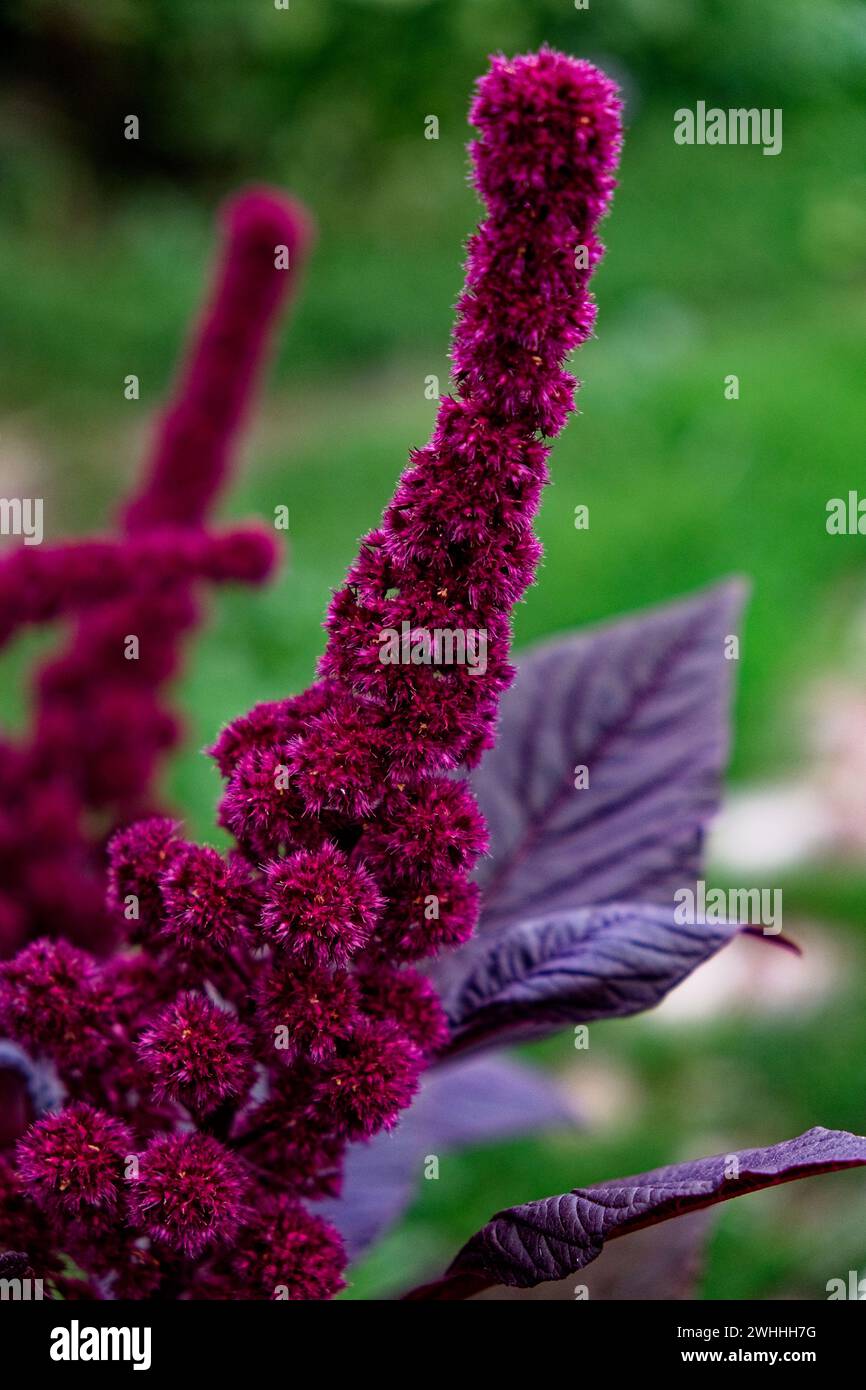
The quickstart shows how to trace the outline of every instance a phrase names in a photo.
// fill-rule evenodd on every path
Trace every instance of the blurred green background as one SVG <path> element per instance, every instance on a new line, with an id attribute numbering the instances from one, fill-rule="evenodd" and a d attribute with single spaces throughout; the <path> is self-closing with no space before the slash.
<path id="1" fill-rule="evenodd" d="M 410 446 L 425 442 L 436 405 L 423 397 L 425 376 L 448 377 L 447 346 L 464 242 L 478 212 L 465 176 L 466 103 L 491 50 L 520 51 L 544 41 L 599 63 L 623 83 L 628 121 L 620 189 L 605 234 L 609 254 L 597 277 L 598 335 L 579 355 L 581 415 L 558 441 L 540 525 L 547 561 L 517 620 L 518 643 L 675 596 L 734 571 L 755 585 L 743 641 L 732 780 L 744 784 L 798 769 L 803 757 L 796 698 L 821 671 L 863 676 L 863 649 L 852 638 L 866 603 L 866 556 L 861 538 L 826 536 L 825 502 L 858 486 L 861 474 L 866 262 L 864 5 L 844 0 L 592 0 L 586 12 L 559 0 L 293 0 L 285 12 L 258 0 L 7 0 L 0 10 L 0 413 L 0 491 L 42 489 L 49 537 L 101 528 L 132 478 L 206 279 L 218 203 L 239 184 L 270 180 L 306 200 L 318 222 L 318 245 L 224 513 L 270 517 L 280 502 L 291 508 L 291 563 L 268 593 L 222 596 L 179 690 L 189 736 L 166 789 L 200 836 L 211 834 L 217 776 L 198 751 L 224 721 L 253 703 L 303 687 L 321 647 L 320 616 L 362 533 L 376 521 Z M 574 1054 L 568 1036 L 527 1054 L 564 1075 L 579 1098 L 583 1076 L 620 1078 L 627 1097 L 588 1133 L 518 1143 L 449 1160 L 439 1183 L 426 1183 L 407 1222 L 361 1270 L 349 1296 L 374 1297 L 427 1274 L 497 1207 L 717 1148 L 776 1141 L 815 1123 L 866 1130 L 866 874 L 856 861 L 784 876 L 786 916 L 808 918 L 850 965 L 820 1004 L 763 1014 L 730 1004 L 711 1018 L 666 1026 L 647 1019 L 594 1027 L 590 1054 Z M 822 1297 L 826 1280 L 865 1266 L 864 1181 L 854 1175 L 793 1186 L 719 1209 L 701 1289 L 707 1297 Z M 773 159 L 756 147 L 675 147 L 672 112 L 696 104 L 783 108 L 784 151 Z M 22 716 L 21 676 L 45 634 L 4 664 L 3 709 Z M 123 400 L 123 378 L 134 371 L 143 383 L 140 402 Z M 139 115 L 140 141 L 123 140 L 123 118 Z M 576 504 L 590 505 L 590 530 L 573 530 Z M 740 400 L 724 399 L 724 378 L 739 375 Z M 424 140 L 424 118 L 438 116 L 440 140 Z"/>

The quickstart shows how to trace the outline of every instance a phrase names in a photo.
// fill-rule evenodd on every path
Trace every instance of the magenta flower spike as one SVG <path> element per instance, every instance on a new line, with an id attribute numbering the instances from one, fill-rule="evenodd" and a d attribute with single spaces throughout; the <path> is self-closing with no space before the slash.
<path id="1" fill-rule="evenodd" d="M 123 512 L 126 534 L 117 548 L 129 558 L 129 579 L 119 587 L 118 599 L 84 615 L 65 654 L 42 671 L 38 689 L 37 730 L 45 740 L 64 742 L 53 756 L 74 759 L 74 739 L 64 739 L 65 728 L 86 701 L 104 716 L 88 722 L 99 730 L 80 747 L 76 775 L 86 805 L 111 808 L 118 819 L 144 810 L 157 760 L 179 736 L 174 719 L 156 698 L 158 686 L 176 672 L 182 637 L 199 619 L 193 587 L 184 572 L 195 560 L 210 581 L 262 582 L 273 569 L 276 555 L 272 536 L 260 528 L 246 528 L 216 539 L 202 528 L 225 480 L 240 428 L 249 412 L 279 308 L 295 285 L 310 238 L 308 218 L 298 205 L 266 190 L 249 190 L 232 199 L 222 215 L 225 242 L 215 284 L 173 399 L 160 423 L 143 484 Z M 139 659 L 123 660 L 125 634 L 139 635 Z M 105 580 L 103 596 L 114 586 Z"/>
<path id="2" fill-rule="evenodd" d="M 42 624 L 73 615 L 92 615 L 95 610 L 106 611 L 106 594 L 122 594 L 128 604 L 138 589 L 140 595 L 158 598 L 167 591 L 186 587 L 197 581 L 261 583 L 271 572 L 275 558 L 271 536 L 260 527 L 233 528 L 221 533 L 162 527 L 133 538 L 88 540 L 17 549 L 0 558 L 0 646 L 26 626 Z"/>
<path id="3" fill-rule="evenodd" d="M 415 454 L 379 529 L 367 537 L 348 580 L 331 605 L 323 674 L 338 683 L 340 696 L 372 722 L 381 775 L 389 789 L 428 772 L 476 761 L 490 742 L 498 697 L 510 682 L 508 613 L 532 580 L 541 549 L 531 527 L 546 476 L 547 447 L 541 438 L 559 433 L 573 407 L 574 382 L 563 361 L 591 332 L 596 311 L 586 285 L 603 252 L 595 230 L 610 201 L 620 146 L 619 102 L 614 85 L 591 65 L 546 50 L 512 62 L 498 57 L 479 87 L 470 115 L 481 136 L 471 147 L 476 185 L 489 214 L 470 241 L 465 292 L 461 296 L 451 352 L 458 394 L 443 398 L 430 444 Z M 382 662 L 382 632 L 420 634 L 439 628 L 486 633 L 486 669 Z M 340 790 L 321 786 L 327 772 L 322 768 L 316 805 L 338 806 Z"/>
<path id="4" fill-rule="evenodd" d="M 621 139 L 617 89 L 596 68 L 546 49 L 517 59 L 494 58 L 472 105 L 474 179 L 487 216 L 471 240 L 452 348 L 455 386 L 329 608 L 319 679 L 302 694 L 258 705 L 224 729 L 211 750 L 226 784 L 218 815 L 235 843 L 227 853 L 185 840 L 180 822 L 151 814 L 119 828 L 108 843 L 108 920 L 124 926 L 126 942 L 103 958 L 48 931 L 0 967 L 0 1066 L 17 1069 L 37 1118 L 13 1149 L 0 1125 L 0 1270 L 34 1273 L 57 1298 L 323 1300 L 343 1290 L 348 1263 L 405 1208 L 422 1164 L 448 1147 L 569 1122 L 560 1096 L 540 1071 L 480 1050 L 648 1008 L 743 930 L 739 922 L 685 922 L 674 904 L 700 871 L 700 847 L 725 763 L 730 666 L 723 651 L 740 609 L 740 585 L 726 584 L 636 619 L 547 643 L 524 659 L 512 689 L 510 612 L 532 581 L 541 549 L 532 531 L 550 445 L 574 406 L 566 356 L 590 334 L 595 314 L 587 283 L 602 253 L 597 227 L 610 202 Z M 267 262 L 275 236 L 292 264 L 306 240 L 297 213 L 258 193 L 235 207 L 217 293 L 176 404 L 165 417 L 150 483 L 127 509 L 124 548 L 108 542 L 0 564 L 0 620 L 15 625 L 14 587 L 30 576 L 34 621 L 69 604 L 80 614 L 76 647 L 43 678 L 38 748 L 81 746 L 55 786 L 27 750 L 9 749 L 0 777 L 29 791 L 27 843 L 42 847 L 36 880 L 44 894 L 52 867 L 83 901 L 69 857 L 83 857 L 80 810 L 144 804 L 155 751 L 156 688 L 172 666 L 195 578 L 260 577 L 267 564 L 257 543 L 204 530 L 278 297 Z M 866 1165 L 866 1138 L 818 1126 L 782 1143 L 689 1161 L 502 1209 L 465 1244 L 445 1276 L 409 1295 L 418 1301 L 468 1298 L 500 1283 L 528 1288 L 582 1271 L 613 1237 L 797 1178 Z M 132 616 L 162 626 L 138 706 L 109 659 L 117 632 Z M 127 553 L 148 557 L 148 585 L 123 577 L 116 606 L 99 604 L 99 567 L 123 576 Z M 110 733 L 107 764 L 72 715 L 84 693 Z M 20 860 L 16 806 L 0 823 L 0 864 Z M 0 930 L 9 933 L 9 913 L 30 902 L 20 884 L 0 904 Z M 592 765 L 592 786 L 576 794 L 572 769 L 582 753 Z M 130 729 L 146 750 L 132 775 Z"/>
<path id="5" fill-rule="evenodd" d="M 264 187 L 243 192 L 227 203 L 222 216 L 224 243 L 215 284 L 172 401 L 160 421 L 145 484 L 123 510 L 126 530 L 133 534 L 167 525 L 202 525 L 225 480 L 241 428 L 250 412 L 275 321 L 290 289 L 294 290 L 312 238 L 311 223 L 301 205 Z"/>
<path id="6" fill-rule="evenodd" d="M 273 537 L 262 525 L 213 531 L 207 517 L 225 482 L 241 428 L 249 412 L 279 310 L 296 283 L 310 237 L 308 218 L 298 205 L 268 190 L 252 189 L 233 198 L 224 212 L 225 244 L 216 281 L 173 400 L 161 422 L 141 486 L 125 508 L 125 535 L 20 548 L 0 557 L 0 647 L 23 627 L 67 617 L 73 625 L 65 650 L 42 666 L 35 683 L 35 716 L 31 735 L 21 744 L 4 743 L 0 783 L 0 958 L 10 954 L 28 938 L 57 932 L 102 951 L 117 930 L 104 905 L 104 832 L 152 807 L 153 783 L 160 761 L 179 736 L 179 723 L 160 692 L 178 668 L 183 639 L 199 620 L 197 594 L 203 584 L 263 583 L 277 560 Z M 135 638 L 138 650 L 130 659 L 129 638 Z"/>
<path id="7" fill-rule="evenodd" d="M 602 252 L 595 229 L 611 198 L 620 143 L 619 101 L 613 84 L 592 66 L 546 50 L 513 61 L 495 58 L 472 106 L 474 178 L 488 215 L 469 245 L 467 279 L 452 347 L 456 392 L 442 401 L 430 445 L 415 453 L 392 501 L 330 606 L 320 680 L 304 694 L 257 707 L 223 731 L 212 751 L 227 783 L 219 814 L 238 845 L 229 856 L 186 842 L 171 821 L 153 819 L 124 828 L 110 843 L 110 907 L 144 955 L 115 958 L 103 965 L 38 946 L 0 970 L 0 1020 L 19 1040 L 36 1039 L 35 1001 L 43 991 L 52 1001 L 50 1042 L 95 996 L 101 1004 L 91 1044 L 99 1071 L 81 1057 L 63 1073 L 71 1097 L 134 1127 L 140 1159 L 115 1236 L 118 1250 L 143 1237 L 164 1277 L 141 1276 L 146 1296 L 329 1298 L 342 1287 L 345 1256 L 337 1232 L 301 1202 L 337 1195 L 346 1146 L 393 1129 L 450 1031 L 433 986 L 406 964 L 466 940 L 475 925 L 478 892 L 469 875 L 487 846 L 486 826 L 468 786 L 447 774 L 474 764 L 491 741 L 498 699 L 511 680 L 509 614 L 531 581 L 540 551 L 531 527 L 546 474 L 547 444 L 573 409 L 573 382 L 563 360 L 590 333 L 594 313 L 586 286 Z M 188 371 L 186 403 L 166 416 L 151 485 L 125 514 L 136 543 L 157 526 L 194 524 L 221 476 L 224 443 L 240 411 L 220 334 L 209 322 Z M 244 302 L 236 283 L 249 261 L 231 241 L 220 290 L 241 325 Z M 462 637 L 469 662 L 431 663 L 424 635 L 443 628 Z M 122 1277 L 75 1243 L 76 1261 L 95 1280 Z M 212 416 L 202 380 L 228 382 L 223 412 Z M 22 1182 L 40 1183 L 30 1137 L 22 1141 Z M 176 485 L 177 460 L 190 447 L 201 464 Z M 265 284 L 253 303 L 270 302 Z"/>

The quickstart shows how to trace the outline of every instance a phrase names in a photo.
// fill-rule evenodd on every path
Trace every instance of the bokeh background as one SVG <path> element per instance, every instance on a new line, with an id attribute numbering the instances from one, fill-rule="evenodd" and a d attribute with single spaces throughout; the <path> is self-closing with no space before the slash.
<path id="1" fill-rule="evenodd" d="M 263 0 L 6 0 L 0 7 L 0 494 L 44 496 L 48 537 L 99 530 L 132 477 L 210 267 L 215 209 L 240 183 L 270 181 L 296 193 L 315 211 L 319 240 L 297 312 L 285 332 L 225 515 L 272 517 L 275 504 L 291 508 L 291 561 L 269 592 L 220 596 L 178 692 L 189 734 L 165 787 L 198 836 L 211 836 L 218 778 L 199 750 L 222 723 L 254 702 L 303 688 L 322 644 L 320 617 L 362 533 L 376 521 L 410 446 L 425 442 L 436 406 L 423 395 L 428 374 L 447 384 L 447 341 L 476 201 L 466 181 L 467 97 L 490 52 L 550 43 L 601 64 L 624 85 L 628 126 L 619 193 L 605 233 L 609 254 L 597 277 L 598 337 L 580 353 L 581 415 L 558 441 L 540 525 L 547 561 L 517 620 L 518 644 L 660 601 L 737 571 L 754 584 L 741 653 L 730 798 L 713 844 L 712 882 L 783 887 L 786 931 L 805 946 L 803 961 L 759 942 L 723 954 L 650 1017 L 593 1026 L 590 1051 L 575 1053 L 569 1035 L 527 1051 L 529 1059 L 558 1073 L 583 1119 L 573 1132 L 455 1156 L 423 1190 L 407 1220 L 361 1268 L 348 1297 L 376 1297 L 427 1275 L 498 1207 L 693 1155 L 772 1142 L 817 1123 L 864 1132 L 866 1110 L 866 542 L 826 533 L 826 502 L 861 483 L 866 260 L 866 110 L 861 93 L 866 31 L 861 0 L 595 0 L 582 12 L 569 0 L 297 0 L 284 12 Z M 703 1297 L 823 1298 L 827 1279 L 866 1269 L 866 1181 L 853 1174 L 792 1185 L 717 1210 L 696 1288 Z M 696 104 L 783 108 L 784 151 L 773 159 L 754 147 L 676 147 L 672 112 Z M 0 700 L 8 722 L 27 717 L 23 673 L 49 633 L 5 659 Z M 141 400 L 123 400 L 126 374 L 141 377 Z M 574 531 L 574 507 L 589 504 L 590 530 Z M 126 114 L 140 116 L 140 140 L 122 138 Z M 740 400 L 725 400 L 724 377 L 740 376 Z M 424 118 L 439 117 L 439 141 L 424 140 Z"/>

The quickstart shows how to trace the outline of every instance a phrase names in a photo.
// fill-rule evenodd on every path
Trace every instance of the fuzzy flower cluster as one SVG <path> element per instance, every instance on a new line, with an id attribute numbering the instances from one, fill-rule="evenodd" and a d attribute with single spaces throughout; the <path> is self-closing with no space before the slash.
<path id="1" fill-rule="evenodd" d="M 339 1194 L 344 1147 L 393 1127 L 416 1092 L 423 1069 L 447 1040 L 446 1022 L 433 987 L 413 964 L 467 939 L 478 914 L 472 870 L 486 846 L 485 826 L 468 787 L 449 773 L 474 763 L 491 740 L 498 698 L 511 680 L 509 612 L 531 582 L 540 551 L 531 526 L 546 474 L 547 438 L 559 432 L 574 404 L 564 357 L 589 334 L 594 316 L 586 282 L 602 251 L 594 230 L 609 201 L 619 146 L 618 103 L 613 85 L 592 67 L 546 50 L 511 62 L 497 58 L 479 87 L 471 116 L 481 135 L 472 148 L 476 184 L 489 213 L 469 246 L 467 281 L 453 343 L 456 393 L 442 402 L 430 444 L 415 454 L 379 527 L 362 541 L 359 557 L 330 606 L 320 679 L 300 696 L 258 706 L 223 730 L 212 752 L 226 783 L 219 818 L 236 842 L 228 855 L 187 841 L 171 820 L 151 817 L 117 833 L 110 844 L 110 909 L 127 924 L 128 948 L 102 964 L 66 942 L 35 941 L 0 971 L 0 1022 L 17 1042 L 53 1064 L 70 1098 L 64 1108 L 38 1121 L 18 1146 L 14 1247 L 34 1261 L 70 1254 L 99 1296 L 309 1299 L 329 1298 L 342 1287 L 345 1261 L 338 1233 L 310 1209 L 310 1200 Z M 408 628 L 487 629 L 489 660 L 483 679 L 464 668 L 382 662 L 380 634 Z"/>
<path id="2" fill-rule="evenodd" d="M 263 529 L 244 527 L 217 533 L 208 526 L 208 513 L 226 476 L 230 456 L 262 362 L 269 333 L 308 239 L 301 210 L 275 194 L 254 189 L 237 197 L 226 209 L 224 249 L 216 285 L 173 401 L 160 424 L 143 482 L 126 508 L 117 537 L 15 549 L 0 557 L 0 647 L 26 626 L 65 619 L 71 624 L 67 644 L 35 675 L 33 727 L 24 741 L 1 740 L 0 754 L 0 957 L 9 955 L 28 939 L 60 931 L 78 943 L 102 950 L 112 938 L 112 923 L 104 907 L 104 837 L 111 827 L 152 809 L 151 788 L 158 761 L 178 739 L 178 722 L 160 692 L 178 666 L 183 639 L 198 621 L 197 592 L 202 583 L 262 582 L 275 560 L 273 540 Z M 291 272 L 274 263 L 282 247 Z"/>

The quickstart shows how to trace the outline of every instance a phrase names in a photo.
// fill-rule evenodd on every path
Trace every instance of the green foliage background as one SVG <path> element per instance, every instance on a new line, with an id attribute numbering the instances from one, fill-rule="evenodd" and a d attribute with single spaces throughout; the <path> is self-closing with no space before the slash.
<path id="1" fill-rule="evenodd" d="M 734 780 L 780 773 L 801 759 L 795 695 L 822 669 L 858 666 L 850 634 L 866 596 L 863 542 L 825 534 L 825 501 L 859 485 L 864 355 L 864 6 L 850 0 L 592 0 L 585 12 L 562 0 L 297 0 L 285 12 L 262 0 L 9 0 L 0 10 L 0 411 L 0 482 L 24 473 L 40 480 L 50 536 L 99 528 L 132 476 L 204 282 L 216 205 L 241 182 L 271 181 L 292 190 L 315 210 L 320 238 L 298 310 L 283 340 L 226 514 L 270 516 L 279 502 L 291 507 L 291 564 L 269 593 L 222 597 L 181 684 L 189 738 L 166 789 L 199 835 L 210 835 L 217 779 L 198 750 L 222 722 L 255 701 L 302 687 L 312 672 L 326 597 L 387 498 L 410 445 L 425 441 L 434 407 L 422 393 L 429 372 L 447 380 L 447 344 L 464 240 L 477 214 L 465 177 L 466 105 L 490 50 L 517 51 L 545 41 L 599 62 L 624 83 L 628 132 L 618 197 L 605 233 L 610 253 L 597 278 L 598 336 L 580 355 L 582 414 L 557 444 L 541 524 L 547 562 L 516 623 L 519 643 L 673 596 L 734 571 L 755 585 L 742 652 Z M 710 1137 L 719 1147 L 772 1141 L 817 1122 L 863 1130 L 866 881 L 813 873 L 784 884 L 786 911 L 816 914 L 857 964 L 831 1006 L 802 1018 L 727 1018 L 666 1033 L 641 1020 L 593 1029 L 592 1055 L 629 1074 L 637 1103 L 601 1134 L 564 1135 L 450 1159 L 403 1226 L 359 1274 L 351 1296 L 376 1296 L 426 1272 L 498 1206 L 697 1153 Z M 706 1297 L 821 1297 L 827 1279 L 866 1262 L 866 1233 L 842 1205 L 865 1192 L 852 1175 L 744 1200 L 720 1211 L 703 1286 Z M 672 138 L 674 109 L 697 102 L 783 108 L 784 152 L 774 159 L 755 148 L 676 148 Z M 3 707 L 17 719 L 25 706 L 19 678 L 39 641 L 7 662 Z M 539 1063 L 581 1076 L 567 1037 L 532 1051 Z M 141 376 L 142 401 L 123 402 L 126 373 Z M 123 140 L 123 116 L 140 116 L 141 140 Z M 590 505 L 590 531 L 574 532 L 576 504 Z M 740 376 L 740 401 L 723 399 L 726 374 Z M 425 115 L 439 117 L 440 140 L 423 139 Z"/>

